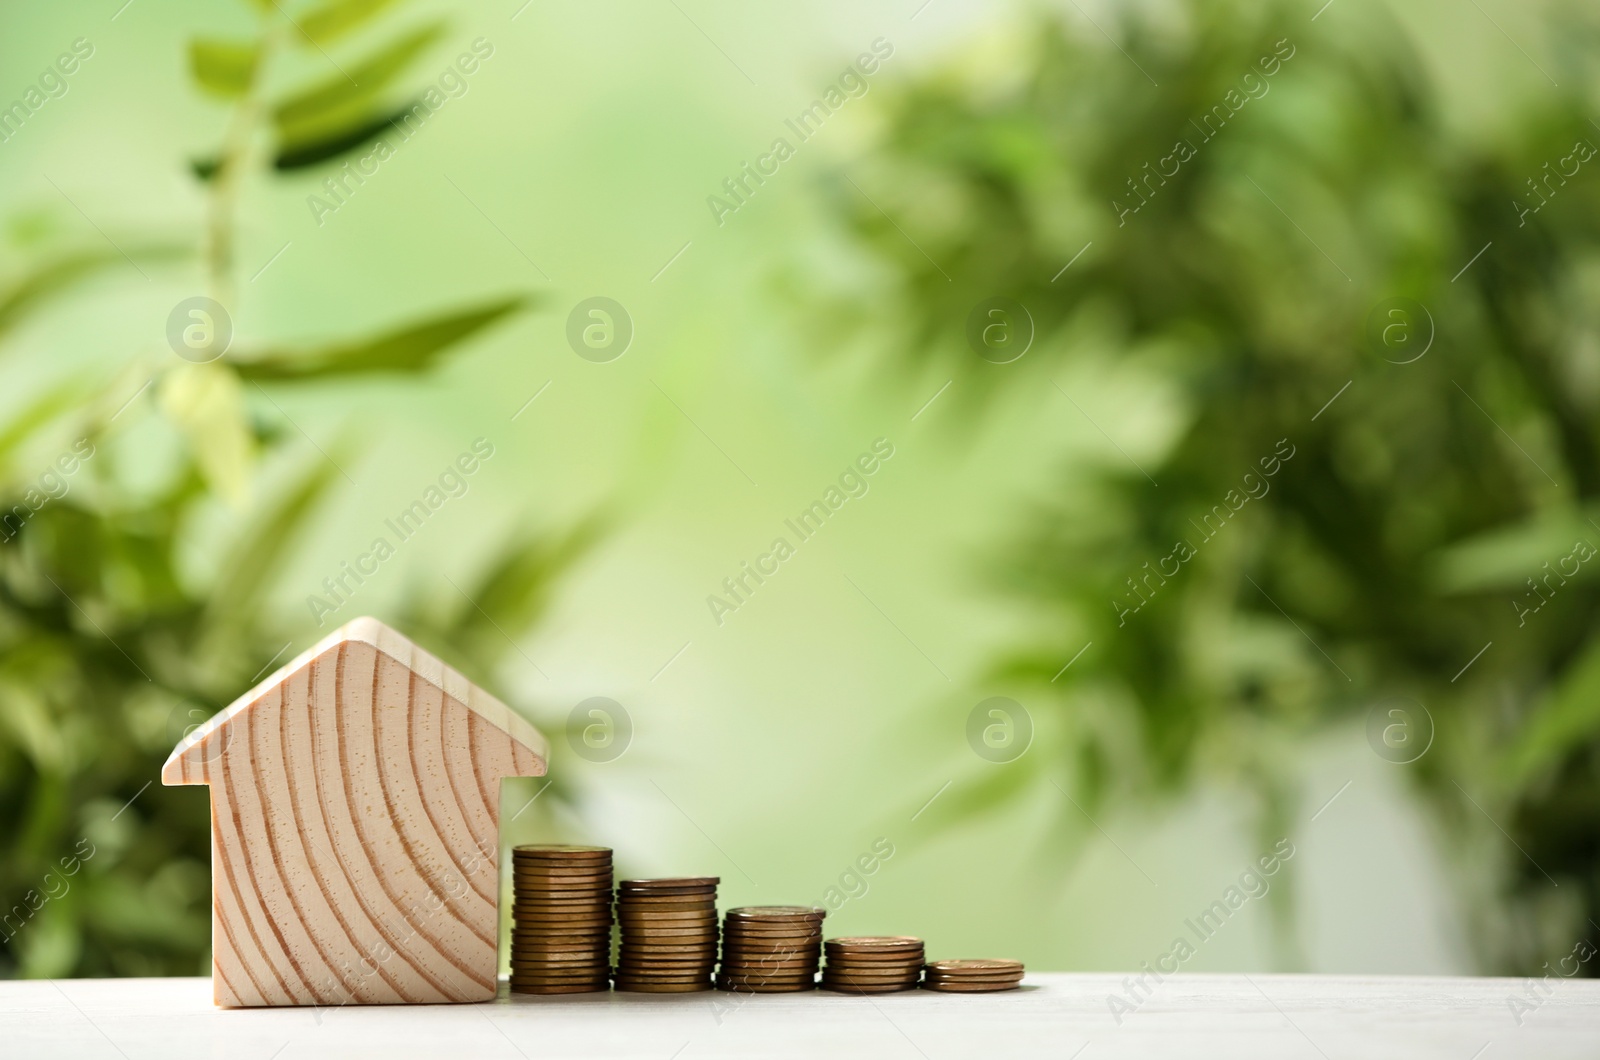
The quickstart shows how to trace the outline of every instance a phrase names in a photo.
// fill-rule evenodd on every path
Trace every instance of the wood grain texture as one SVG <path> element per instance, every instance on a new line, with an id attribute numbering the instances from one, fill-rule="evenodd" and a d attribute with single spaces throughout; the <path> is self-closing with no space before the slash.
<path id="1" fill-rule="evenodd" d="M 183 740 L 161 774 L 165 784 L 210 784 L 212 805 L 214 997 L 223 1006 L 322 1005 L 481 1001 L 495 996 L 498 928 L 498 798 L 500 777 L 543 775 L 549 746 L 532 726 L 437 659 L 374 619 L 359 619 L 315 646 Z"/>

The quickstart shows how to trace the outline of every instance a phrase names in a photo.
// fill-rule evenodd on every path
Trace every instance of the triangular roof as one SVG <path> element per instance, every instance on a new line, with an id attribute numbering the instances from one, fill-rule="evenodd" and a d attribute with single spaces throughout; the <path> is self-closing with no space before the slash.
<path id="1" fill-rule="evenodd" d="M 392 628 L 371 617 L 361 617 L 345 625 L 305 651 L 182 739 L 163 766 L 161 777 L 165 785 L 208 784 L 206 765 L 208 736 L 225 728 L 230 722 L 320 656 L 350 642 L 365 643 L 403 665 L 522 746 L 538 760 L 540 774 L 548 759 L 549 743 L 539 731 L 510 708 Z"/>

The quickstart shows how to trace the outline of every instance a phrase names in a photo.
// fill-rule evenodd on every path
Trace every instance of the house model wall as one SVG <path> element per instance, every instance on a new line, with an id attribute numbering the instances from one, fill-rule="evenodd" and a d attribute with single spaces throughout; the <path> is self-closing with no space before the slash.
<path id="1" fill-rule="evenodd" d="M 175 749 L 161 773 L 164 784 L 209 784 L 212 804 L 214 996 L 219 1006 L 482 1001 L 497 990 L 499 779 L 544 774 L 549 745 L 531 724 L 375 618 L 362 618 L 341 628 L 196 730 Z"/>

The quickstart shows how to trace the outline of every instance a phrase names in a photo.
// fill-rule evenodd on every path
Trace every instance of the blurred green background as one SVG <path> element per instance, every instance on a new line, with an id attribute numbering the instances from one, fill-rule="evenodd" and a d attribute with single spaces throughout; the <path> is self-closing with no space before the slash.
<path id="1" fill-rule="evenodd" d="M 552 739 L 551 781 L 506 781 L 504 839 L 608 842 L 627 874 L 720 873 L 723 903 L 828 902 L 830 934 L 917 933 L 936 956 L 1016 956 L 1041 969 L 1130 969 L 1157 956 L 1283 837 L 1295 855 L 1183 968 L 1525 974 L 1600 933 L 1600 661 L 1594 576 L 1577 543 L 1600 543 L 1600 280 L 1595 183 L 1597 18 L 1570 4 L 1190 4 L 602 2 L 452 5 L 354 0 L 214 4 L 101 1 L 0 14 L 0 101 L 24 101 L 0 148 L 0 488 L 13 518 L 0 537 L 0 973 L 29 976 L 207 973 L 208 806 L 198 791 L 149 783 L 182 733 L 344 620 L 371 613 L 411 634 L 535 720 Z M 494 457 L 321 626 L 307 602 L 478 438 Z M 707 603 L 879 438 L 894 450 L 856 496 L 720 624 Z M 234 338 L 221 360 L 191 364 L 167 340 L 173 307 L 199 295 L 226 305 Z M 567 314 L 593 295 L 624 305 L 634 336 L 620 358 L 593 362 L 567 343 Z M 1021 358 L 985 357 L 965 337 L 975 306 L 997 296 L 1025 306 L 1033 337 Z M 429 116 L 330 212 L 309 202 L 419 99 Z M 623 705 L 632 736 L 610 760 L 568 737 L 569 714 L 594 696 Z M 790 124 L 877 43 L 880 61 L 803 142 Z M 782 138 L 794 151 L 730 212 L 707 203 Z M 1233 503 L 1264 457 L 1289 452 L 1259 499 Z M 1141 580 L 1183 538 L 1198 546 L 1177 572 Z M 850 871 L 881 837 L 895 850 L 869 878 Z M 1225 504 L 1215 542 L 1195 522 Z"/>

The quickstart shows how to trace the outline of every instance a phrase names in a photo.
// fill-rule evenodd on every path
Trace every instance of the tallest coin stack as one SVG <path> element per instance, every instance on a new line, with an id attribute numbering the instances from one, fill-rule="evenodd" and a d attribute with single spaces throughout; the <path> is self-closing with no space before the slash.
<path id="1" fill-rule="evenodd" d="M 548 994 L 596 991 L 609 989 L 612 924 L 612 850 L 604 847 L 563 845 L 526 845 L 513 848 L 513 926 L 511 938 L 511 989 L 518 992 Z"/>

